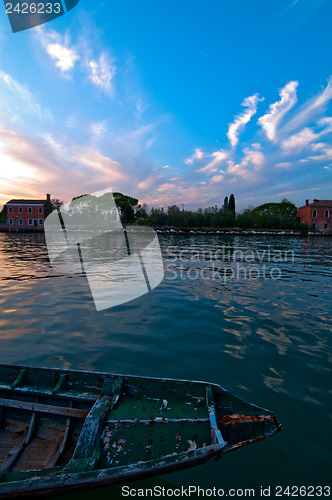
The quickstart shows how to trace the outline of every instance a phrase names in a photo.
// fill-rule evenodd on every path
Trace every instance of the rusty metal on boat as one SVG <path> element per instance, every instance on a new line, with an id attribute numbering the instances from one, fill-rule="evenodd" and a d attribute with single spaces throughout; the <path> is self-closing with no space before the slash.
<path id="1" fill-rule="evenodd" d="M 103 373 L 6 365 L 0 365 L 0 498 L 43 496 L 114 484 L 182 469 L 220 458 L 224 453 L 261 440 L 278 432 L 281 427 L 273 413 L 243 400 L 215 384 L 191 381 L 149 378 Z"/>

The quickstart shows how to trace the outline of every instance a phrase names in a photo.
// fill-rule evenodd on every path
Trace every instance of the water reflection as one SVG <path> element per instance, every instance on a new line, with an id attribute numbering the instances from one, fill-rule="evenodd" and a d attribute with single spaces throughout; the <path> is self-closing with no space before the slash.
<path id="1" fill-rule="evenodd" d="M 257 462 L 263 467 L 269 461 L 261 458 L 273 457 L 273 467 L 265 466 L 264 479 L 269 485 L 282 478 L 290 484 L 303 484 L 304 478 L 322 485 L 330 472 L 331 447 L 326 438 L 330 433 L 332 414 L 330 410 L 332 355 L 331 239 L 219 236 L 164 236 L 160 238 L 165 266 L 165 277 L 162 283 L 150 293 L 120 306 L 97 313 L 86 278 L 81 272 L 63 276 L 50 267 L 43 235 L 0 233 L 0 362 L 7 362 L 166 377 L 207 380 L 221 384 L 241 396 L 275 411 L 285 428 L 278 438 L 239 453 L 223 462 L 224 477 L 230 478 L 231 486 L 238 485 L 238 470 L 249 481 L 257 472 Z M 197 469 L 181 476 L 180 483 L 198 484 L 210 487 L 220 475 L 220 464 L 209 464 L 207 468 Z M 281 271 L 280 279 L 251 277 L 243 271 L 237 276 L 228 271 L 227 279 L 213 277 L 213 266 L 235 270 L 238 263 L 248 271 L 253 267 L 269 271 L 275 266 Z M 272 259 L 291 249 L 295 258 L 276 262 Z M 254 256 L 253 261 L 245 260 L 251 251 Z M 224 246 L 231 252 L 222 256 Z M 259 482 L 263 474 L 259 468 Z"/>
<path id="2" fill-rule="evenodd" d="M 326 373 L 331 371 L 331 313 L 330 279 L 332 274 L 331 259 L 331 240 L 292 238 L 224 236 L 164 236 L 160 238 L 165 268 L 165 278 L 161 285 L 147 295 L 102 313 L 96 313 L 86 277 L 80 272 L 65 276 L 50 267 L 43 235 L 1 233 L 0 238 L 1 289 L 0 294 L 0 333 L 2 359 L 17 362 L 25 359 L 54 360 L 58 363 L 87 368 L 112 366 L 112 371 L 150 374 L 153 369 L 156 375 L 177 375 L 186 378 L 194 366 L 209 369 L 213 365 L 218 372 L 221 360 L 232 371 L 232 362 L 241 363 L 248 369 L 264 361 L 268 374 L 262 370 L 261 379 L 265 385 L 274 390 L 291 391 L 281 370 L 271 371 L 276 358 L 280 367 L 287 363 L 287 373 L 295 365 L 301 374 L 305 365 L 307 372 Z M 278 268 L 281 274 L 278 279 L 262 275 L 250 277 L 249 271 L 253 266 L 260 270 Z M 227 274 L 218 275 L 214 266 L 229 270 Z M 239 262 L 244 271 L 237 275 L 233 272 Z M 305 384 L 301 388 L 303 397 L 307 397 Z M 173 359 L 181 359 L 181 364 L 175 367 Z"/>

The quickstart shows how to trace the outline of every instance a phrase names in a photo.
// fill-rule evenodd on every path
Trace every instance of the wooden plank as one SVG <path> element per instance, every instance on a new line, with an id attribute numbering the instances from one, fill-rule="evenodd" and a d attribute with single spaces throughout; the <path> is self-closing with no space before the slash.
<path id="1" fill-rule="evenodd" d="M 211 430 L 211 435 L 212 441 L 211 439 L 212 444 L 219 444 L 221 448 L 224 448 L 228 443 L 224 440 L 220 430 L 219 429 L 217 423 L 215 412 L 214 400 L 212 390 L 210 386 L 206 386 L 206 400 L 208 408 L 210 422 Z"/>
<path id="2" fill-rule="evenodd" d="M 29 443 L 32 437 L 33 433 L 35 429 L 36 421 L 36 413 L 33 413 L 29 425 L 26 429 L 21 439 L 17 445 L 10 451 L 7 457 L 2 464 L 1 469 L 1 476 L 8 472 L 13 465 L 18 459 L 22 453 L 24 449 Z"/>
<path id="3" fill-rule="evenodd" d="M 113 393 L 112 396 L 106 394 L 97 399 L 97 400 L 87 416 L 79 439 L 76 448 L 73 458 L 89 458 L 92 454 L 96 439 L 99 431 L 100 425 L 108 410 L 114 407 L 119 397 L 121 389 L 121 385 L 112 383 L 112 387 L 107 387 L 107 391 Z M 105 380 L 104 388 L 107 383 Z"/>
<path id="4" fill-rule="evenodd" d="M 96 444 L 102 422 L 108 411 L 114 407 L 118 400 L 121 393 L 123 380 L 122 379 L 114 380 L 106 379 L 103 386 L 102 391 L 105 395 L 101 395 L 97 400 L 86 418 L 72 458 L 65 468 L 66 472 L 81 470 L 87 470 L 92 469 L 98 457 L 98 449 L 95 453 Z"/>
<path id="5" fill-rule="evenodd" d="M 74 408 L 51 405 L 42 404 L 33 402 L 29 402 L 9 399 L 0 398 L 0 407 L 6 407 L 25 410 L 36 412 L 48 413 L 55 415 L 61 415 L 67 417 L 72 417 L 85 419 L 89 413 L 88 411 Z"/>
<path id="6" fill-rule="evenodd" d="M 58 399 L 78 400 L 83 402 L 92 403 L 95 401 L 99 393 L 93 394 L 81 393 L 64 392 L 53 394 L 51 390 L 43 390 L 27 386 L 21 387 L 15 387 L 15 390 L 12 392 L 25 394 L 29 395 L 42 396 L 52 396 L 60 398 Z M 0 384 L 0 391 L 8 391 L 12 390 L 10 385 Z"/>
<path id="7" fill-rule="evenodd" d="M 157 418 L 151 419 L 109 419 L 105 420 L 105 424 L 128 423 L 141 423 L 145 424 L 164 423 L 196 423 L 209 422 L 209 418 L 178 418 L 178 419 L 159 417 L 155 417 Z"/>
<path id="8" fill-rule="evenodd" d="M 54 467 L 65 450 L 69 434 L 70 428 L 70 422 L 71 424 L 70 418 L 67 418 L 66 422 L 66 426 L 63 439 L 62 438 L 62 443 L 59 439 L 58 445 L 55 449 L 53 454 L 49 459 L 45 467 L 46 468 L 50 468 Z"/>
<path id="9" fill-rule="evenodd" d="M 11 389 L 15 389 L 24 379 L 26 375 L 27 371 L 26 369 L 21 369 L 18 374 L 15 380 L 11 385 Z"/>
<path id="10" fill-rule="evenodd" d="M 13 449 L 11 449 L 7 457 L 3 462 L 1 466 L 0 478 L 7 473 L 22 452 L 25 446 L 26 438 L 28 434 L 29 429 L 27 426 L 26 429 L 22 437 L 22 438 Z"/>
<path id="11" fill-rule="evenodd" d="M 32 415 L 29 427 L 29 431 L 25 441 L 25 445 L 27 445 L 31 440 L 33 434 L 35 430 L 36 424 L 36 413 L 35 411 Z"/>
<path id="12" fill-rule="evenodd" d="M 65 383 L 67 378 L 67 374 L 66 373 L 62 373 L 59 377 L 57 383 L 53 389 L 52 388 L 52 393 L 53 395 L 58 393 Z"/>

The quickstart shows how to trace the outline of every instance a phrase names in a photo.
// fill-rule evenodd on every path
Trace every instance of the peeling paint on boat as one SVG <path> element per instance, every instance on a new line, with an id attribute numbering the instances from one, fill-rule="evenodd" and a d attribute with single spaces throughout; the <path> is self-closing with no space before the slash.
<path id="1" fill-rule="evenodd" d="M 214 384 L 199 382 L 114 375 L 101 373 L 0 365 L 0 410 L 2 421 L 1 439 L 12 444 L 8 447 L 0 447 L 0 498 L 42 496 L 124 482 L 193 466 L 218 458 L 223 454 L 266 438 L 280 430 L 280 426 L 273 414 L 267 410 L 246 402 Z M 39 436 L 43 436 L 43 453 L 33 452 L 38 449 Z"/>

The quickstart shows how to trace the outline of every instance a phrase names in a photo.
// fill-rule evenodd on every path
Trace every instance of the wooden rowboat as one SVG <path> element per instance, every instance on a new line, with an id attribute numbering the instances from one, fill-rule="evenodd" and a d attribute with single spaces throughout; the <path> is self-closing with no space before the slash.
<path id="1" fill-rule="evenodd" d="M 211 383 L 115 375 L 100 373 L 4 365 L 0 366 L 0 497 L 43 496 L 75 490 L 104 486 L 177 470 L 206 462 L 232 450 L 263 439 L 279 431 L 281 427 L 272 413 L 234 396 L 219 386 Z"/>

